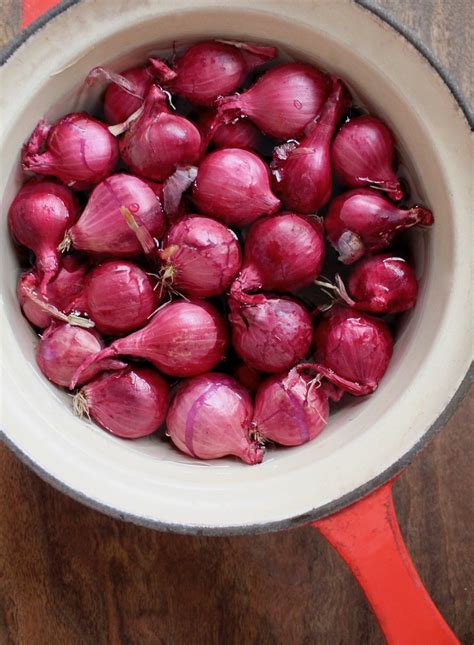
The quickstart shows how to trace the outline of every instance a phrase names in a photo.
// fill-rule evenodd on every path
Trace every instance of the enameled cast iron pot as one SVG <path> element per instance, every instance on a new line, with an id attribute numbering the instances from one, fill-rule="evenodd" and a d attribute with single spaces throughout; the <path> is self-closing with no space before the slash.
<path id="1" fill-rule="evenodd" d="M 3 436 L 7 444 L 31 467 L 54 486 L 93 507 L 120 518 L 158 529 L 185 533 L 226 534 L 269 531 L 313 522 L 340 552 L 364 588 L 390 643 L 457 643 L 421 585 L 400 537 L 391 499 L 391 480 L 444 424 L 466 387 L 471 351 L 469 319 L 470 289 L 470 223 L 468 123 L 458 101 L 427 59 L 401 35 L 373 13 L 348 0 L 327 1 L 247 0 L 115 0 L 112 12 L 110 0 L 68 0 L 33 24 L 7 49 L 1 75 L 3 109 L 1 253 Z M 273 453 L 261 466 L 249 467 L 230 459 L 204 464 L 182 457 L 165 444 L 150 438 L 128 443 L 72 416 L 69 396 L 50 385 L 40 373 L 34 361 L 35 335 L 22 317 L 15 295 L 18 267 L 7 230 L 7 209 L 20 185 L 19 150 L 42 115 L 53 119 L 86 105 L 77 103 L 77 88 L 89 70 L 99 64 L 121 70 L 143 60 L 157 45 L 214 36 L 240 40 L 267 41 L 292 51 L 296 57 L 343 76 L 366 105 L 389 123 L 421 194 L 435 213 L 435 226 L 416 242 L 421 289 L 417 307 L 404 321 L 389 369 L 376 394 L 336 412 L 324 433 L 305 446 Z M 24 3 L 28 12 L 50 7 L 54 0 Z"/>

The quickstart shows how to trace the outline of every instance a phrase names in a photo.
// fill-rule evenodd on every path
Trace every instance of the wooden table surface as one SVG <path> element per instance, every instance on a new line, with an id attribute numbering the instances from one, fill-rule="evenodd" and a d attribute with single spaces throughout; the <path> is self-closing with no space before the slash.
<path id="1" fill-rule="evenodd" d="M 370 645 L 384 642 L 361 591 L 338 557 L 316 531 L 306 527 L 276 534 L 227 538 L 187 537 L 160 533 L 115 520 L 82 506 L 41 481 L 2 445 L 0 451 L 0 644 L 38 645 L 161 644 L 172 645 L 313 645 Z M 419 573 L 438 607 L 464 644 L 474 644 L 473 493 L 473 438 L 470 426 L 474 398 L 471 391 L 443 431 L 401 476 L 395 486 L 395 500 L 402 531 Z M 471 80 L 473 9 L 471 0 L 377 0 L 378 4 L 418 35 L 457 82 L 472 105 L 473 88 Z M 0 0 L 0 37 L 3 43 L 19 31 L 20 13 L 18 0 Z"/>

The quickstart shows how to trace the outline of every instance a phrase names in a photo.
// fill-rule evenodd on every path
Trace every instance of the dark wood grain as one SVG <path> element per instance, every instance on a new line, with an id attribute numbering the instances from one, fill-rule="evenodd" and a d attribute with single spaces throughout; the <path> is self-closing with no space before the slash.
<path id="1" fill-rule="evenodd" d="M 360 590 L 335 553 L 313 529 L 305 528 L 271 535 L 224 538 L 186 537 L 159 533 L 114 520 L 85 507 L 51 488 L 26 468 L 3 446 L 0 450 L 0 642 L 27 645 L 96 645 L 105 644 L 228 645 L 254 643 L 261 645 L 378 645 L 384 641 Z M 473 471 L 474 443 L 471 424 L 474 398 L 471 393 L 439 436 L 401 476 L 395 487 L 396 504 L 403 534 L 421 576 L 433 598 L 464 644 L 474 643 L 473 572 Z M 463 0 L 381 0 L 377 2 L 421 37 L 458 82 L 467 97 L 472 95 L 469 64 L 472 60 L 472 4 Z M 19 21 L 18 3 L 0 0 L 3 42 L 18 30 Z"/>

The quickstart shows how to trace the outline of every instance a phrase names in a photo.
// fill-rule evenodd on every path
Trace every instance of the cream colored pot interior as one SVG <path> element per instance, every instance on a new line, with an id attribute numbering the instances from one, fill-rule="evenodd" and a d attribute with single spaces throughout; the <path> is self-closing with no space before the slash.
<path id="1" fill-rule="evenodd" d="M 311 513 L 363 486 L 397 463 L 414 447 L 444 409 L 458 387 L 469 365 L 469 229 L 467 126 L 450 93 L 426 61 L 402 37 L 370 13 L 349 2 L 203 2 L 165 1 L 111 2 L 85 0 L 57 17 L 20 47 L 2 70 L 3 106 L 1 256 L 3 429 L 10 442 L 50 479 L 92 504 L 100 505 L 136 521 L 162 524 L 182 530 L 215 530 L 278 523 Z M 404 322 L 388 372 L 377 392 L 367 400 L 351 404 L 332 416 L 326 430 L 310 444 L 289 450 L 271 451 L 263 464 L 251 468 L 231 459 L 200 464 L 176 453 L 166 443 L 154 438 L 131 442 L 115 439 L 94 425 L 72 417 L 70 397 L 49 384 L 37 369 L 34 358 L 36 338 L 19 311 L 15 293 L 18 270 L 7 230 L 6 217 L 9 205 L 20 184 L 19 150 L 41 116 L 55 118 L 78 107 L 77 88 L 92 66 L 110 64 L 118 70 L 140 61 L 161 44 L 210 36 L 269 42 L 294 51 L 297 56 L 344 77 L 372 111 L 384 117 L 394 131 L 404 157 L 436 219 L 433 229 L 418 238 L 421 291 L 416 309 Z"/>

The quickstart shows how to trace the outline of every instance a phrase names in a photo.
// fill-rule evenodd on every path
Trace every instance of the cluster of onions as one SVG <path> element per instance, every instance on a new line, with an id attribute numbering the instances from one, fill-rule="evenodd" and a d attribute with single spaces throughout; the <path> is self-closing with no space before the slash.
<path id="1" fill-rule="evenodd" d="M 393 349 L 393 317 L 415 306 L 419 282 L 409 261 L 389 247 L 407 228 L 434 223 L 429 208 L 407 204 L 395 167 L 395 140 L 388 126 L 372 115 L 349 116 L 353 98 L 342 80 L 301 62 L 279 64 L 275 47 L 220 40 L 195 43 L 171 62 L 152 57 L 142 65 L 119 72 L 102 67 L 91 70 L 85 86 L 100 79 L 107 81 L 101 113 L 107 122 L 87 113 L 70 113 L 51 124 L 41 119 L 20 154 L 25 181 L 9 208 L 8 222 L 13 239 L 31 252 L 31 263 L 19 277 L 17 295 L 23 314 L 40 335 L 36 353 L 39 369 L 55 385 L 73 390 L 73 413 L 87 416 L 118 438 L 135 439 L 163 430 L 176 448 L 193 458 L 206 459 L 234 456 L 251 465 L 262 461 L 266 443 L 297 447 L 315 438 L 326 426 L 331 406 L 345 395 L 364 396 L 374 392 L 386 371 Z M 308 307 L 307 294 L 331 296 L 323 305 Z"/>

